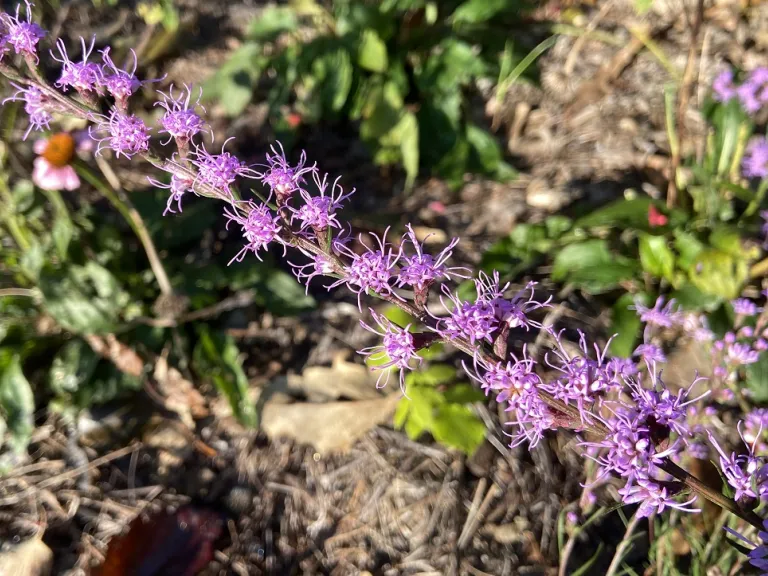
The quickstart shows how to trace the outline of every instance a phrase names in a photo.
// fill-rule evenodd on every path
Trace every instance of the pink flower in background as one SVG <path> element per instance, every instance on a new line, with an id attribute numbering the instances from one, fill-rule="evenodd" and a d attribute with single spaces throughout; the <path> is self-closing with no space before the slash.
<path id="1" fill-rule="evenodd" d="M 40 139 L 35 142 L 33 149 L 38 155 L 33 164 L 32 180 L 39 188 L 47 190 L 74 190 L 80 187 L 80 180 L 71 163 L 77 151 L 88 152 L 92 150 L 92 142 L 86 134 L 73 134 L 62 132 L 53 135 L 46 139 Z"/>

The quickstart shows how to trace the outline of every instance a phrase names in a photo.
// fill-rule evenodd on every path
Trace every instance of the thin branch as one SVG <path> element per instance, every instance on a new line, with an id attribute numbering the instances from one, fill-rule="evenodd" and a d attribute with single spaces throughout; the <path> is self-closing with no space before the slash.
<path id="1" fill-rule="evenodd" d="M 631 543 L 632 535 L 642 517 L 636 512 L 633 516 L 628 524 L 623 538 L 617 547 L 616 551 L 607 571 L 605 576 L 613 576 L 619 568 L 623 559 L 625 552 Z"/>

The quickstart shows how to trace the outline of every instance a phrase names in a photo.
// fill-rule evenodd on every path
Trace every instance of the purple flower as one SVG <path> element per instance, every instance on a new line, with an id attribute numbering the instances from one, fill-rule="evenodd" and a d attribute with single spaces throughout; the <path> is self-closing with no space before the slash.
<path id="1" fill-rule="evenodd" d="M 675 308 L 675 300 L 671 299 L 665 306 L 665 297 L 659 296 L 653 308 L 648 307 L 637 301 L 634 306 L 629 307 L 635 310 L 643 323 L 653 326 L 664 328 L 670 328 L 682 322 L 683 316 L 681 312 Z"/>
<path id="2" fill-rule="evenodd" d="M 507 402 L 512 409 L 520 408 L 524 409 L 528 406 L 531 395 L 537 395 L 537 388 L 542 382 L 534 370 L 536 362 L 528 357 L 526 348 L 524 346 L 522 357 L 518 357 L 510 353 L 512 359 L 505 362 L 488 362 L 482 359 L 479 354 L 475 354 L 473 361 L 474 372 L 463 362 L 464 371 L 473 379 L 478 382 L 487 395 L 491 392 L 496 393 L 495 400 L 500 403 Z"/>
<path id="3" fill-rule="evenodd" d="M 707 432 L 711 443 L 719 455 L 720 469 L 727 482 L 734 490 L 734 499 L 738 501 L 748 498 L 764 497 L 768 494 L 767 469 L 764 461 L 754 455 L 757 442 L 757 437 L 751 444 L 745 441 L 741 429 L 741 421 L 737 427 L 740 435 L 749 452 L 745 455 L 737 455 L 734 451 L 728 456 L 711 433 Z"/>
<path id="4" fill-rule="evenodd" d="M 595 360 L 588 358 L 589 351 L 585 335 L 579 330 L 579 345 L 581 354 L 572 354 L 567 351 L 561 337 L 562 331 L 558 333 L 550 331 L 558 347 L 545 354 L 545 363 L 561 374 L 549 383 L 543 384 L 542 388 L 548 391 L 557 398 L 567 403 L 575 402 L 580 411 L 583 422 L 589 422 L 591 417 L 588 406 L 596 401 L 610 389 L 619 388 L 622 383 L 616 379 L 616 374 L 614 370 L 608 368 L 605 357 L 610 341 L 606 344 L 602 352 L 595 343 L 594 348 L 596 356 Z"/>
<path id="5" fill-rule="evenodd" d="M 181 202 L 185 193 L 189 191 L 193 191 L 193 181 L 182 177 L 172 173 L 169 184 L 164 184 L 150 177 L 148 179 L 151 184 L 158 188 L 169 190 L 171 194 L 168 199 L 165 211 L 163 213 L 163 217 L 169 213 L 175 214 L 177 212 L 172 208 L 175 202 L 179 213 L 183 212 Z"/>
<path id="6" fill-rule="evenodd" d="M 48 130 L 50 122 L 53 118 L 49 111 L 50 99 L 40 90 L 34 86 L 23 87 L 13 83 L 10 84 L 18 91 L 12 96 L 2 101 L 4 102 L 22 100 L 24 101 L 24 109 L 29 118 L 29 125 L 22 139 L 26 139 L 32 130 L 42 131 L 44 129 Z"/>
<path id="7" fill-rule="evenodd" d="M 300 185 L 305 182 L 303 175 L 316 170 L 315 163 L 311 166 L 305 166 L 306 160 L 306 154 L 302 151 L 299 162 L 296 166 L 291 166 L 287 160 L 281 142 L 276 142 L 280 149 L 279 153 L 272 145 L 272 155 L 266 154 L 267 164 L 266 171 L 258 175 L 263 184 L 269 187 L 271 192 L 276 194 L 278 205 L 285 203 L 292 195 L 296 191 L 300 189 Z"/>
<path id="8" fill-rule="evenodd" d="M 725 353 L 727 363 L 731 366 L 745 365 L 755 363 L 759 360 L 759 352 L 751 348 L 749 344 L 735 342 L 726 346 Z"/>
<path id="9" fill-rule="evenodd" d="M 599 479 L 612 472 L 626 478 L 649 477 L 657 464 L 679 451 L 681 443 L 677 440 L 672 441 L 658 451 L 655 445 L 652 427 L 655 423 L 647 420 L 644 414 L 629 406 L 620 403 L 615 407 L 607 407 L 612 413 L 607 419 L 600 418 L 610 431 L 605 438 L 597 442 L 582 442 L 581 446 L 604 448 L 602 452 L 595 460 L 601 467 Z"/>
<path id="10" fill-rule="evenodd" d="M 247 244 L 231 259 L 228 265 L 235 261 L 242 262 L 248 252 L 252 252 L 260 261 L 259 251 L 267 248 L 268 244 L 275 240 L 285 245 L 278 235 L 281 229 L 278 217 L 272 215 L 268 207 L 262 204 L 257 204 L 250 200 L 237 202 L 224 209 L 224 214 L 228 218 L 227 227 L 233 222 L 239 225 Z"/>
<path id="11" fill-rule="evenodd" d="M 340 176 L 332 183 L 330 194 L 326 196 L 326 191 L 328 187 L 328 177 L 326 173 L 321 180 L 318 172 L 313 170 L 312 175 L 320 194 L 319 196 L 313 196 L 301 188 L 300 193 L 304 204 L 297 209 L 291 208 L 291 222 L 298 219 L 301 223 L 300 231 L 304 231 L 309 227 L 318 233 L 325 230 L 329 227 L 342 228 L 336 217 L 336 213 L 341 207 L 343 202 L 355 193 L 354 187 L 350 192 L 345 194 L 343 189 L 339 184 Z"/>
<path id="12" fill-rule="evenodd" d="M 695 495 L 690 499 L 681 503 L 675 500 L 676 495 L 669 492 L 668 488 L 660 482 L 643 475 L 639 475 L 630 479 L 624 487 L 617 491 L 622 497 L 622 501 L 626 504 L 641 503 L 636 513 L 639 518 L 648 517 L 654 514 L 660 514 L 668 507 L 685 512 L 697 512 L 701 510 L 689 506 L 697 499 Z"/>
<path id="13" fill-rule="evenodd" d="M 61 59 L 57 58 L 51 51 L 51 55 L 54 60 L 62 64 L 62 69 L 60 77 L 54 84 L 65 91 L 71 86 L 80 93 L 87 93 L 91 91 L 100 91 L 99 87 L 101 82 L 101 69 L 98 64 L 88 62 L 88 59 L 93 50 L 95 42 L 95 35 L 91 40 L 90 45 L 86 47 L 86 43 L 82 37 L 80 38 L 82 49 L 82 61 L 79 62 L 71 61 L 67 53 L 66 48 L 62 39 L 58 39 L 56 43 Z"/>
<path id="14" fill-rule="evenodd" d="M 461 267 L 446 267 L 447 260 L 451 257 L 453 248 L 458 244 L 459 239 L 455 238 L 440 252 L 434 257 L 424 251 L 424 243 L 418 240 L 410 224 L 406 226 L 408 231 L 403 237 L 403 244 L 408 241 L 413 247 L 416 253 L 412 255 L 403 255 L 397 282 L 398 287 L 411 286 L 418 294 L 424 294 L 435 281 L 441 278 L 469 278 L 469 269 Z"/>
<path id="15" fill-rule="evenodd" d="M 128 99 L 134 92 L 140 88 L 142 84 L 135 75 L 137 67 L 137 57 L 135 51 L 131 49 L 130 51 L 133 57 L 133 66 L 130 72 L 117 67 L 109 55 L 110 46 L 101 51 L 103 63 L 100 83 L 115 100 L 115 103 L 118 109 L 124 112 L 128 110 Z"/>
<path id="16" fill-rule="evenodd" d="M 641 357 L 646 363 L 653 362 L 665 363 L 667 360 L 663 350 L 658 346 L 651 343 L 646 343 L 638 346 L 633 353 L 633 355 Z"/>
<path id="17" fill-rule="evenodd" d="M 759 531 L 758 534 L 761 544 L 757 545 L 730 527 L 724 527 L 724 529 L 744 542 L 754 547 L 749 553 L 750 564 L 765 572 L 760 573 L 764 576 L 768 575 L 768 519 L 763 521 L 764 531 Z"/>
<path id="18" fill-rule="evenodd" d="M 162 102 L 155 103 L 166 110 L 160 122 L 164 129 L 159 132 L 168 134 L 170 139 L 162 144 L 167 145 L 172 139 L 176 140 L 178 148 L 184 148 L 194 136 L 205 128 L 205 121 L 195 112 L 198 106 L 205 112 L 205 108 L 199 103 L 202 95 L 202 87 L 195 102 L 191 102 L 191 88 L 185 84 L 186 96 L 184 91 L 180 92 L 178 96 L 174 96 L 172 83 L 167 94 L 157 91 L 163 98 Z"/>
<path id="19" fill-rule="evenodd" d="M 713 97 L 716 101 L 723 102 L 727 102 L 737 96 L 736 88 L 733 82 L 734 78 L 733 70 L 728 69 L 720 73 L 714 80 L 712 85 L 713 93 Z"/>
<path id="20" fill-rule="evenodd" d="M 649 372 L 650 388 L 644 387 L 638 380 L 632 379 L 627 380 L 631 396 L 635 403 L 635 408 L 641 418 L 648 422 L 654 422 L 654 426 L 663 426 L 675 432 L 683 438 L 690 436 L 687 420 L 687 407 L 710 394 L 711 390 L 705 390 L 701 395 L 689 400 L 691 389 L 697 384 L 705 380 L 697 376 L 688 388 L 680 388 L 675 395 L 668 389 L 657 372 L 655 363 L 649 362 Z M 664 431 L 654 430 L 657 435 L 667 435 Z"/>
<path id="21" fill-rule="evenodd" d="M 376 249 L 368 247 L 362 240 L 362 234 L 359 238 L 366 250 L 361 254 L 356 254 L 346 246 L 342 245 L 336 246 L 340 253 L 348 257 L 352 260 L 344 269 L 340 279 L 329 286 L 329 290 L 341 284 L 346 284 L 348 288 L 358 296 L 358 307 L 362 312 L 361 296 L 369 290 L 379 295 L 399 297 L 393 292 L 390 281 L 393 276 L 395 267 L 401 255 L 400 251 L 395 252 L 392 246 L 386 242 L 387 228 L 381 238 L 371 233 L 380 248 Z"/>
<path id="22" fill-rule="evenodd" d="M 309 263 L 304 265 L 295 264 L 289 261 L 295 275 L 300 283 L 304 283 L 306 287 L 305 293 L 308 293 L 309 284 L 312 278 L 318 276 L 325 276 L 330 275 L 336 272 L 335 267 L 327 256 L 320 254 L 311 254 L 301 251 L 313 260 Z"/>
<path id="23" fill-rule="evenodd" d="M 372 367 L 373 370 L 383 370 L 377 381 L 377 388 L 384 387 L 388 383 L 391 366 L 399 369 L 399 379 L 401 389 L 405 395 L 405 372 L 412 369 L 410 363 L 414 359 L 421 363 L 422 358 L 418 356 L 413 337 L 409 330 L 411 325 L 401 328 L 389 321 L 386 317 L 377 314 L 369 308 L 371 315 L 378 325 L 380 330 L 373 328 L 361 320 L 360 325 L 367 330 L 382 337 L 382 344 L 362 349 L 358 353 L 369 357 L 374 361 L 386 360 L 385 363 Z M 381 381 L 386 373 L 386 378 L 383 385 Z"/>
<path id="24" fill-rule="evenodd" d="M 463 301 L 456 295 L 451 292 L 444 283 L 440 288 L 443 293 L 440 297 L 441 304 L 450 315 L 446 318 L 440 319 L 435 316 L 439 321 L 435 331 L 443 337 L 450 339 L 460 337 L 466 338 L 473 344 L 484 340 L 492 344 L 492 334 L 498 329 L 499 325 L 493 305 L 479 298 L 479 284 L 478 289 L 478 298 L 475 302 Z M 445 297 L 451 304 L 446 304 Z"/>
<path id="25" fill-rule="evenodd" d="M 231 195 L 229 188 L 235 181 L 238 176 L 252 177 L 254 173 L 246 164 L 230 153 L 223 150 L 232 137 L 224 142 L 221 154 L 211 154 L 202 146 L 196 147 L 191 163 L 198 168 L 197 181 L 214 189 L 219 192 L 223 192 L 227 198 Z"/>
<path id="26" fill-rule="evenodd" d="M 768 99 L 768 68 L 760 67 L 751 72 L 744 83 L 736 90 L 739 99 L 743 107 L 747 112 L 752 113 L 759 111 L 762 106 Z"/>
<path id="27" fill-rule="evenodd" d="M 758 307 L 755 303 L 748 299 L 744 298 L 740 298 L 731 301 L 731 304 L 736 315 L 745 316 L 753 316 L 763 311 L 763 309 Z"/>
<path id="28" fill-rule="evenodd" d="M 105 146 L 113 150 L 118 157 L 122 155 L 128 158 L 148 150 L 150 137 L 148 128 L 140 118 L 134 115 L 125 115 L 113 109 L 108 118 L 102 117 L 94 130 L 89 128 L 89 134 L 98 144 L 95 154 L 99 155 Z M 94 132 L 104 134 L 102 138 L 94 138 Z"/>
<path id="29" fill-rule="evenodd" d="M 638 369 L 634 362 L 629 358 L 612 357 L 608 362 L 606 366 L 606 372 L 613 382 L 620 383 L 630 376 L 637 374 Z"/>
<path id="30" fill-rule="evenodd" d="M 534 292 L 535 282 L 530 282 L 510 299 L 506 299 L 503 295 L 508 289 L 510 284 L 500 285 L 499 274 L 496 270 L 491 276 L 481 271 L 478 278 L 475 282 L 478 290 L 478 300 L 482 300 L 492 305 L 498 320 L 510 328 L 524 327 L 527 331 L 531 326 L 540 328 L 541 324 L 528 318 L 528 313 L 539 308 L 548 307 L 550 299 L 542 303 L 534 300 Z"/>
<path id="31" fill-rule="evenodd" d="M 745 176 L 751 178 L 764 178 L 768 177 L 768 140 L 764 137 L 760 136 L 752 139 L 747 147 L 746 152 L 742 161 L 742 169 Z"/>
<path id="32" fill-rule="evenodd" d="M 20 19 L 20 12 L 21 4 L 17 4 L 15 16 L 4 13 L 0 15 L 0 21 L 5 26 L 6 32 L 3 38 L 4 43 L 13 47 L 16 54 L 23 54 L 26 56 L 33 57 L 38 63 L 37 49 L 37 45 L 40 40 L 45 37 L 46 33 L 41 27 L 32 21 L 32 16 L 31 9 L 33 4 L 26 0 L 26 22 Z"/>

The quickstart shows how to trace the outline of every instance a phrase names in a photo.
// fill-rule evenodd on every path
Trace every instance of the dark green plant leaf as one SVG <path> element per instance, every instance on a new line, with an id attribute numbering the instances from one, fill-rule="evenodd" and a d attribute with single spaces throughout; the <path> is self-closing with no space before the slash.
<path id="1" fill-rule="evenodd" d="M 76 390 L 68 396 L 75 407 L 86 408 L 94 405 L 103 404 L 121 398 L 130 396 L 142 388 L 143 384 L 142 378 L 130 375 L 120 371 L 112 363 L 102 359 L 97 365 L 91 377 Z"/>
<path id="2" fill-rule="evenodd" d="M 617 286 L 621 281 L 630 279 L 634 277 L 636 268 L 628 259 L 612 254 L 605 240 L 593 239 L 576 244 L 571 244 L 560 250 L 554 260 L 552 272 L 552 279 L 556 281 L 573 283 L 590 292 L 595 293 L 611 289 Z"/>
<path id="3" fill-rule="evenodd" d="M 257 285 L 257 302 L 261 303 L 271 312 L 279 316 L 293 315 L 314 308 L 316 304 L 314 299 L 305 292 L 305 287 L 298 283 L 295 277 L 281 270 L 273 268 L 265 272 L 266 278 L 263 285 Z"/>
<path id="4" fill-rule="evenodd" d="M 34 426 L 33 416 L 34 412 L 34 396 L 30 385 L 22 371 L 20 356 L 16 350 L 8 348 L 0 348 L 0 416 L 4 421 L 10 433 L 10 448 L 17 453 L 23 453 L 28 445 Z M 0 445 L 2 445 L 2 436 L 0 436 Z"/>
<path id="5" fill-rule="evenodd" d="M 684 310 L 690 310 L 694 311 L 703 310 L 707 312 L 711 312 L 717 309 L 723 302 L 723 298 L 704 293 L 691 283 L 685 282 L 677 289 L 673 291 L 670 295 Z"/>
<path id="6" fill-rule="evenodd" d="M 255 407 L 248 396 L 249 385 L 248 380 L 239 360 L 239 351 L 232 337 L 210 332 L 204 324 L 198 331 L 199 339 L 193 353 L 194 370 L 202 377 L 210 378 L 216 387 L 227 399 L 236 418 L 246 426 L 257 426 L 257 417 Z"/>
<path id="7" fill-rule="evenodd" d="M 746 370 L 746 384 L 749 391 L 751 400 L 757 404 L 763 404 L 768 402 L 768 354 L 762 353 L 757 363 L 747 365 Z"/>
<path id="8" fill-rule="evenodd" d="M 498 143 L 494 137 L 486 131 L 479 127 L 473 124 L 468 124 L 466 128 L 466 138 L 470 145 L 478 165 L 484 173 L 491 175 L 496 173 L 502 160 L 502 153 Z"/>
<path id="9" fill-rule="evenodd" d="M 470 384 L 466 383 L 462 383 L 451 386 L 445 390 L 444 395 L 446 402 L 460 404 L 469 404 L 477 402 L 485 402 L 487 399 L 485 394 Z"/>
<path id="10" fill-rule="evenodd" d="M 54 358 L 49 373 L 49 384 L 53 392 L 57 395 L 62 396 L 74 394 L 85 385 L 86 385 L 92 376 L 100 359 L 87 343 L 78 338 L 67 342 L 59 351 Z"/>
<path id="11" fill-rule="evenodd" d="M 454 12 L 452 18 L 454 25 L 467 24 L 479 24 L 488 21 L 500 12 L 508 8 L 510 3 L 509 0 L 464 0 Z"/>
<path id="12" fill-rule="evenodd" d="M 667 239 L 663 236 L 655 236 L 648 234 L 642 234 L 639 239 L 639 255 L 644 271 L 658 278 L 662 278 L 667 279 L 670 283 L 674 282 L 674 255 L 667 243 Z"/>
<path id="13" fill-rule="evenodd" d="M 643 293 L 635 294 L 626 293 L 619 298 L 612 307 L 612 316 L 609 336 L 616 335 L 610 343 L 610 354 L 617 357 L 626 358 L 630 357 L 635 349 L 641 330 L 642 324 L 635 310 L 628 309 L 638 301 L 646 305 L 648 301 L 647 295 Z"/>
<path id="14" fill-rule="evenodd" d="M 44 269 L 40 277 L 39 287 L 44 297 L 44 305 L 48 313 L 64 328 L 78 334 L 109 333 L 115 329 L 122 310 L 126 307 L 129 301 L 129 295 L 122 290 L 114 276 L 105 268 L 92 261 L 82 266 L 72 265 L 63 270 Z"/>
<path id="15" fill-rule="evenodd" d="M 460 404 L 446 403 L 438 407 L 430 431 L 437 441 L 449 447 L 456 448 L 470 455 L 483 443 L 487 429 L 484 423 L 469 406 Z"/>
<path id="16" fill-rule="evenodd" d="M 386 71 L 388 67 L 388 59 L 387 48 L 384 42 L 374 29 L 365 29 L 361 35 L 358 50 L 358 56 L 357 61 L 359 66 L 364 69 L 373 72 L 382 73 Z"/>
<path id="17" fill-rule="evenodd" d="M 297 30 L 299 22 L 296 13 L 292 7 L 270 5 L 265 7 L 251 23 L 248 30 L 248 38 L 252 40 L 265 42 L 273 39 L 282 33 Z"/>
<path id="18" fill-rule="evenodd" d="M 680 268 L 684 270 L 690 269 L 699 254 L 704 248 L 704 244 L 697 239 L 695 235 L 679 230 L 674 230 L 674 246 L 678 254 L 677 263 Z"/>
<path id="19" fill-rule="evenodd" d="M 411 191 L 418 173 L 419 165 L 419 131 L 417 118 L 413 113 L 407 112 L 395 128 L 399 141 L 400 151 L 404 168 L 406 172 L 406 178 L 405 189 Z"/>

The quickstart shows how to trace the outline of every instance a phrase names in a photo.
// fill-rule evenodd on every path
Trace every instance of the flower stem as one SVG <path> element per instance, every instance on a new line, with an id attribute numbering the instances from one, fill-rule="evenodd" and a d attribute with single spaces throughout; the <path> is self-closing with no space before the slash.
<path id="1" fill-rule="evenodd" d="M 148 231 L 140 215 L 123 191 L 115 189 L 97 175 L 84 163 L 79 162 L 75 165 L 77 172 L 94 187 L 114 206 L 127 222 L 140 241 L 148 258 L 151 268 L 161 291 L 162 295 L 171 295 L 173 292 L 171 284 Z"/>

